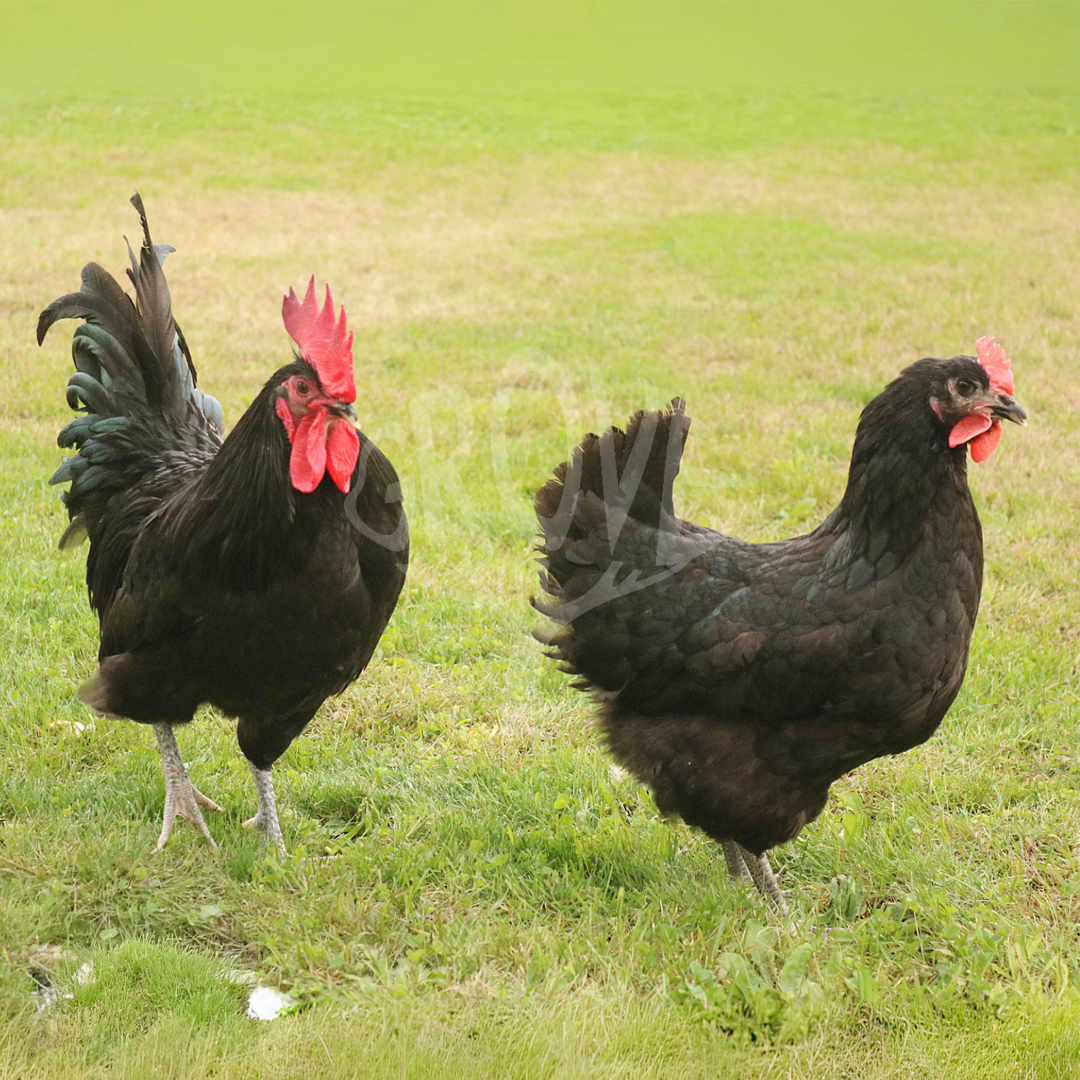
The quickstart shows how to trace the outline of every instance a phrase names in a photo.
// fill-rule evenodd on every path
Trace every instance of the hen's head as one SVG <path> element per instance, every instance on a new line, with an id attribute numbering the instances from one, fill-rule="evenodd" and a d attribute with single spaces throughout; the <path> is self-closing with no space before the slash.
<path id="1" fill-rule="evenodd" d="M 940 423 L 950 448 L 968 444 L 973 461 L 982 462 L 995 449 L 1001 437 L 1001 420 L 1006 419 L 1022 425 L 1026 423 L 1026 413 L 1013 396 L 1014 391 L 1013 376 L 1003 350 L 992 338 L 984 337 L 977 342 L 977 357 L 958 356 L 948 360 L 921 360 L 909 370 L 919 368 L 929 384 L 928 404 Z"/>
<path id="2" fill-rule="evenodd" d="M 318 487 L 327 471 L 341 491 L 348 492 L 359 453 L 359 436 L 351 421 L 356 420 L 352 347 L 353 335 L 347 328 L 344 308 L 336 318 L 329 285 L 322 308 L 317 304 L 314 275 L 301 302 L 292 288 L 284 299 L 282 311 L 285 327 L 301 351 L 298 360 L 286 370 L 277 391 L 275 407 L 292 445 L 290 460 L 290 477 L 293 487 L 302 492 L 312 492 Z"/>

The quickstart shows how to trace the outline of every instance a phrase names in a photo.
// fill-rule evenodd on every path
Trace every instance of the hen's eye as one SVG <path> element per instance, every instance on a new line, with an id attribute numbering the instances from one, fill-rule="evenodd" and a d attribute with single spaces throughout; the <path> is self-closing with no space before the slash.
<path id="1" fill-rule="evenodd" d="M 972 381 L 966 379 L 962 379 L 957 382 L 956 386 L 957 392 L 966 397 L 971 395 L 976 391 L 977 387 Z"/>
<path id="2" fill-rule="evenodd" d="M 294 386 L 297 394 L 301 396 L 306 396 L 310 391 L 310 386 L 304 379 L 296 379 Z"/>

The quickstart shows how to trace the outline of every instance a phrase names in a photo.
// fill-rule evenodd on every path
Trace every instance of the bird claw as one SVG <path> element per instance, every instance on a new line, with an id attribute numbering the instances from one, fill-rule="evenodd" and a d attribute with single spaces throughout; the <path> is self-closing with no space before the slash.
<path id="1" fill-rule="evenodd" d="M 287 857 L 288 853 L 282 835 L 278 819 L 271 774 L 269 769 L 261 769 L 249 761 L 250 766 L 255 783 L 258 800 L 258 813 L 243 823 L 245 829 L 257 828 L 263 835 L 265 839 L 275 845 L 282 857 Z"/>
<path id="2" fill-rule="evenodd" d="M 213 850 L 217 846 L 199 809 L 200 805 L 221 813 L 222 808 L 198 790 L 191 782 L 179 751 L 171 725 L 164 723 L 156 723 L 154 728 L 163 762 L 166 790 L 162 827 L 156 846 L 152 850 L 152 855 L 160 852 L 165 846 L 170 836 L 177 816 L 187 819 L 207 841 Z"/>
<path id="3" fill-rule="evenodd" d="M 191 791 L 195 801 L 198 805 L 215 812 L 224 813 L 224 808 L 202 793 L 192 784 Z"/>
<path id="4" fill-rule="evenodd" d="M 722 841 L 722 848 L 730 876 L 736 881 L 748 876 L 759 894 L 774 904 L 784 916 L 788 914 L 784 892 L 779 889 L 775 875 L 765 854 L 759 856 L 731 840 Z"/>
<path id="5" fill-rule="evenodd" d="M 218 849 L 199 808 L 200 805 L 221 812 L 222 808 L 198 791 L 186 776 L 186 772 L 170 776 L 167 771 L 166 778 L 166 800 L 161 833 L 152 853 L 156 854 L 164 848 L 170 836 L 177 817 L 183 818 L 192 824 L 207 841 L 211 849 Z"/>
<path id="6" fill-rule="evenodd" d="M 288 853 L 277 820 L 269 821 L 257 815 L 243 822 L 242 827 L 248 830 L 258 830 L 266 841 L 274 845 L 282 856 L 286 857 Z"/>

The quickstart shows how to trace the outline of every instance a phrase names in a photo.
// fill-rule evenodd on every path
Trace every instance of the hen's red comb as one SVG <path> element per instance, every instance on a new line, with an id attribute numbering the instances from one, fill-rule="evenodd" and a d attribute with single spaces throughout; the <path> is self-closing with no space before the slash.
<path id="1" fill-rule="evenodd" d="M 324 306 L 320 310 L 315 293 L 315 279 L 313 275 L 302 303 L 292 287 L 283 302 L 282 315 L 286 330 L 299 347 L 303 358 L 315 368 L 323 388 L 328 394 L 345 403 L 354 402 L 356 395 L 352 349 L 354 334 L 348 331 L 344 308 L 340 308 L 340 317 L 335 320 L 333 300 L 327 284 Z"/>
<path id="2" fill-rule="evenodd" d="M 1009 361 L 1006 357 L 1003 348 L 989 336 L 982 336 L 976 343 L 978 360 L 987 372 L 992 390 L 997 393 L 1012 396 L 1014 392 L 1014 380 Z"/>

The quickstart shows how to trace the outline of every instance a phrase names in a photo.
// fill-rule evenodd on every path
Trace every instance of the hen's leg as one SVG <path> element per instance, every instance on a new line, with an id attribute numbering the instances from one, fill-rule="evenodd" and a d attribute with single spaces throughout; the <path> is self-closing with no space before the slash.
<path id="1" fill-rule="evenodd" d="M 170 835 L 177 815 L 186 818 L 207 840 L 211 848 L 217 847 L 201 813 L 200 806 L 220 812 L 222 808 L 195 788 L 188 776 L 171 724 L 162 722 L 153 725 L 163 763 L 166 791 L 162 829 L 153 853 L 163 849 Z"/>
<path id="2" fill-rule="evenodd" d="M 772 901 L 783 914 L 787 914 L 787 907 L 782 895 L 766 854 L 758 856 L 743 848 L 742 850 L 746 867 L 758 892 L 764 897 Z"/>
<path id="3" fill-rule="evenodd" d="M 245 828 L 258 828 L 269 842 L 273 842 L 284 857 L 287 853 L 278 820 L 272 777 L 269 769 L 261 770 L 249 761 L 256 788 L 258 800 L 258 810 L 256 816 L 243 823 Z"/>
<path id="4" fill-rule="evenodd" d="M 724 840 L 721 845 L 729 873 L 732 879 L 739 879 L 747 875 L 748 871 L 740 846 L 732 840 Z"/>

